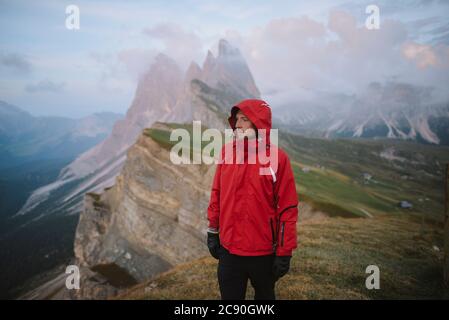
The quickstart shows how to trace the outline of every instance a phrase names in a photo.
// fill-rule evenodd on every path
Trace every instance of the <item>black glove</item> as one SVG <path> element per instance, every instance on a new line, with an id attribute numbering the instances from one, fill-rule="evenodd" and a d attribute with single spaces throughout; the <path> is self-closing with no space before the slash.
<path id="1" fill-rule="evenodd" d="M 273 265 L 272 270 L 275 277 L 275 281 L 276 281 L 283 276 L 289 271 L 290 263 L 291 256 L 276 256 Z"/>
<path id="2" fill-rule="evenodd" d="M 220 246 L 219 235 L 218 233 L 214 233 L 208 232 L 207 235 L 207 245 L 210 253 L 215 259 L 219 259 L 219 250 Z"/>

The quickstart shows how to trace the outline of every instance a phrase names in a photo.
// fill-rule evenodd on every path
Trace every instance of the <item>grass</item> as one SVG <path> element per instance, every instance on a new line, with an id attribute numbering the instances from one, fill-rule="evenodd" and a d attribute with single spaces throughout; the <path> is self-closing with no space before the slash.
<path id="1" fill-rule="evenodd" d="M 426 299 L 443 297 L 442 278 L 442 251 L 436 251 L 432 246 L 442 247 L 442 229 L 440 225 L 429 221 L 422 221 L 414 216 L 401 215 L 394 216 L 382 215 L 372 219 L 350 218 L 330 218 L 298 225 L 298 248 L 294 251 L 289 273 L 276 283 L 276 295 L 278 299 Z M 125 291 L 115 299 L 220 299 L 217 279 L 217 261 L 209 256 L 176 267 L 169 271 Z M 366 275 L 365 270 L 368 265 L 377 265 L 380 270 L 380 290 L 368 290 L 365 286 Z M 252 299 L 254 293 L 252 287 L 248 284 L 247 299 Z"/>
<path id="2" fill-rule="evenodd" d="M 443 216 L 443 164 L 449 163 L 449 148 L 442 146 L 432 146 L 406 141 L 384 140 L 363 140 L 335 139 L 331 140 L 305 137 L 280 133 L 280 144 L 289 155 L 291 160 L 301 198 L 301 194 L 314 203 L 332 204 L 356 215 L 366 216 L 365 211 L 373 215 L 386 213 L 395 214 L 401 214 L 405 211 L 397 207 L 401 200 L 407 200 L 413 204 L 413 211 L 440 221 Z M 380 156 L 381 152 L 389 148 L 394 148 L 396 156 L 403 157 L 406 161 L 389 160 Z M 362 173 L 369 173 L 373 178 L 365 183 Z M 310 171 L 306 173 L 302 171 L 302 167 L 308 167 Z"/>
<path id="3" fill-rule="evenodd" d="M 368 192 L 359 184 L 355 183 L 355 181 L 348 177 L 340 174 L 336 174 L 331 171 L 316 169 L 312 169 L 308 172 L 303 172 L 297 162 L 292 165 L 296 181 L 298 182 L 299 199 L 310 203 L 315 209 L 323 211 L 335 216 L 366 216 L 362 209 L 371 213 L 379 214 L 386 212 L 398 212 L 395 201 L 388 201 Z"/>
<path id="4" fill-rule="evenodd" d="M 205 147 L 211 143 L 210 141 L 201 141 L 200 149 L 196 148 L 193 144 L 193 128 L 192 124 L 184 124 L 169 123 L 165 124 L 168 129 L 154 128 L 148 128 L 144 130 L 144 135 L 151 138 L 166 150 L 171 151 L 173 146 L 180 144 L 184 147 L 189 148 L 190 152 L 190 159 L 192 162 L 194 153 L 202 153 Z M 170 139 L 171 132 L 175 129 L 183 129 L 187 131 L 190 139 L 186 141 L 180 138 L 172 142 Z M 201 136 L 208 127 L 201 126 Z M 214 158 L 214 150 L 211 150 L 209 156 Z"/>
<path id="5" fill-rule="evenodd" d="M 298 188 L 300 200 L 305 200 L 317 210 L 325 211 L 332 216 L 368 216 L 387 213 L 392 214 L 400 214 L 407 212 L 397 206 L 400 201 L 407 200 L 413 204 L 412 211 L 440 220 L 443 215 L 443 194 L 442 190 L 443 172 L 443 164 L 449 161 L 449 147 L 425 145 L 407 141 L 381 140 L 322 139 L 299 136 L 281 132 L 280 145 L 289 154 Z M 192 138 L 192 124 L 166 123 L 167 129 L 155 128 L 145 129 L 144 134 L 150 137 L 168 151 L 179 141 L 170 141 L 170 131 L 177 128 L 186 129 Z M 379 154 L 389 148 L 394 148 L 396 156 L 408 160 L 404 161 L 394 161 L 383 158 Z M 210 141 L 202 141 L 201 150 L 194 149 L 190 141 L 190 158 L 192 161 L 194 152 L 201 152 Z M 364 181 L 363 173 L 369 173 L 373 178 L 369 181 Z M 309 172 L 302 172 L 303 167 L 309 167 Z M 201 133 L 207 128 L 201 127 Z"/>

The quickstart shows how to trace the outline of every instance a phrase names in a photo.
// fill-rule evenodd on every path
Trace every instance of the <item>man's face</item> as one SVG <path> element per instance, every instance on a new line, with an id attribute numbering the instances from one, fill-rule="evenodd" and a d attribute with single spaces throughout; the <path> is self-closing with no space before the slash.
<path id="1" fill-rule="evenodd" d="M 243 139 L 244 137 L 251 138 L 256 136 L 256 130 L 257 130 L 255 126 L 244 114 L 244 113 L 239 110 L 236 115 L 236 125 L 235 133 L 237 138 L 239 139 Z"/>
<path id="2" fill-rule="evenodd" d="M 251 121 L 244 115 L 242 111 L 239 110 L 236 115 L 236 129 L 239 129 L 243 131 L 244 132 L 248 129 L 250 128 L 255 129 L 255 127 Z"/>

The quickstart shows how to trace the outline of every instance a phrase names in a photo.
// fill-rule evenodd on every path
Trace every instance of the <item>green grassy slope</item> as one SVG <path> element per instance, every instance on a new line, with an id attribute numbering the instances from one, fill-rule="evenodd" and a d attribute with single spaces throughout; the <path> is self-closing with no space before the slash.
<path id="1" fill-rule="evenodd" d="M 352 214 L 359 216 L 365 216 L 385 213 L 396 214 L 407 212 L 412 212 L 425 215 L 436 220 L 441 220 L 443 216 L 443 164 L 449 162 L 449 148 L 445 147 L 425 145 L 413 142 L 393 140 L 350 140 L 344 139 L 332 140 L 308 138 L 286 134 L 280 136 L 281 144 L 290 156 L 297 181 L 300 198 L 319 207 L 333 206 L 330 213 L 345 215 Z M 394 149 L 394 156 L 399 159 L 389 160 L 379 155 L 389 149 Z M 398 207 L 398 202 L 404 200 L 411 202 L 413 206 L 412 210 L 405 210 Z M 362 173 L 369 173 L 372 177 L 369 181 L 365 181 Z M 302 171 L 303 166 L 311 169 L 307 173 Z"/>

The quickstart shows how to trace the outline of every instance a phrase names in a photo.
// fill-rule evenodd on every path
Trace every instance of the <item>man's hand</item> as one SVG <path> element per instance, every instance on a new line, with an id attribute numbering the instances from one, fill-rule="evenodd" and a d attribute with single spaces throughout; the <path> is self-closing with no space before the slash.
<path id="1" fill-rule="evenodd" d="M 276 256 L 274 260 L 273 266 L 272 270 L 275 277 L 275 281 L 282 277 L 289 271 L 290 263 L 291 256 Z"/>
<path id="2" fill-rule="evenodd" d="M 210 253 L 215 259 L 219 259 L 219 254 L 218 254 L 220 246 L 219 235 L 218 233 L 207 232 L 207 245 Z"/>

